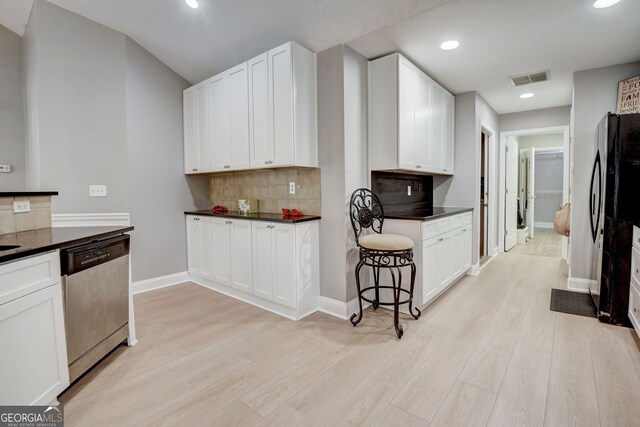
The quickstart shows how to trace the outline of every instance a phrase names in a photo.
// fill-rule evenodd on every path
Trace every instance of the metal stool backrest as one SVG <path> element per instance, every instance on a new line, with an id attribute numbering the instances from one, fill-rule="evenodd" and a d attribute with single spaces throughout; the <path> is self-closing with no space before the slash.
<path id="1" fill-rule="evenodd" d="M 364 231 L 369 228 L 376 233 L 381 234 L 384 220 L 384 213 L 382 205 L 378 197 L 368 189 L 364 188 L 359 188 L 352 193 L 350 204 L 350 218 L 356 240 L 356 244 Z"/>

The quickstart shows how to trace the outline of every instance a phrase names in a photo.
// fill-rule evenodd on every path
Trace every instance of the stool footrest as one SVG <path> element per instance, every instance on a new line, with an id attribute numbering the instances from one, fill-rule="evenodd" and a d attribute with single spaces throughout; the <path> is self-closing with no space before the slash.
<path id="1" fill-rule="evenodd" d="M 365 292 L 376 289 L 375 285 L 361 290 L 359 297 L 363 300 L 369 303 L 384 306 L 391 306 L 395 305 L 395 301 L 389 302 L 383 302 L 370 299 L 364 296 Z M 409 295 L 409 299 L 399 301 L 397 305 L 409 304 L 412 300 L 412 296 L 410 291 L 405 289 L 400 288 L 399 290 L 405 294 Z M 397 287 L 389 286 L 378 286 L 377 289 L 388 289 L 397 290 Z"/>

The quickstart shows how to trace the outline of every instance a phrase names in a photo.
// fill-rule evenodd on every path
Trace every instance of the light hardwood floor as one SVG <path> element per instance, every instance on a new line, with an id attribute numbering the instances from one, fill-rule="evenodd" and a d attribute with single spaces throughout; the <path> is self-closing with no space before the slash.
<path id="1" fill-rule="evenodd" d="M 129 425 L 240 426 L 374 425 L 379 426 L 497 426 L 625 426 L 640 425 L 640 355 L 633 330 L 600 324 L 594 319 L 549 312 L 550 288 L 563 288 L 566 278 L 564 263 L 556 258 L 507 253 L 487 264 L 478 276 L 466 276 L 426 310 L 418 321 L 403 316 L 405 334 L 401 341 L 395 337 L 390 311 L 368 309 L 362 322 L 355 328 L 347 322 L 318 312 L 296 323 L 190 283 L 135 296 L 138 342 L 134 348 L 121 347 L 59 397 L 65 405 L 65 420 L 69 426 Z"/>

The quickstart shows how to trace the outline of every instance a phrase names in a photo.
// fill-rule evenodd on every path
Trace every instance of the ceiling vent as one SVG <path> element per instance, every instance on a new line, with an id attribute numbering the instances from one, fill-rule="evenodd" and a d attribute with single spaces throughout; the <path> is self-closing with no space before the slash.
<path id="1" fill-rule="evenodd" d="M 510 82 L 514 86 L 521 86 L 534 83 L 541 82 L 549 80 L 549 70 L 540 71 L 532 73 L 509 77 Z"/>

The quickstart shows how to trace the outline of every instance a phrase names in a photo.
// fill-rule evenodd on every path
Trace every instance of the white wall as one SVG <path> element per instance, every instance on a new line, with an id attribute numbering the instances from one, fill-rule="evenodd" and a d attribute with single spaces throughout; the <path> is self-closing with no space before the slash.
<path id="1" fill-rule="evenodd" d="M 8 29 L 0 25 L 0 164 L 8 164 L 12 166 L 12 173 L 0 173 L 0 191 L 9 191 L 22 190 L 26 189 L 25 130 L 22 85 L 22 38 Z"/>
<path id="2" fill-rule="evenodd" d="M 570 119 L 570 114 L 571 106 L 564 106 L 560 107 L 542 109 L 499 115 L 499 122 L 500 132 L 551 127 L 558 126 L 565 126 L 569 125 Z"/>
<path id="3" fill-rule="evenodd" d="M 34 9 L 37 19 L 30 19 L 27 26 L 28 37 L 36 39 L 37 46 L 32 53 L 33 43 L 25 44 L 25 56 L 35 55 L 34 61 L 26 61 L 29 82 L 37 80 L 35 91 L 29 98 L 28 108 L 31 131 L 28 136 L 35 139 L 27 147 L 38 152 L 27 156 L 31 160 L 39 157 L 39 164 L 30 166 L 30 188 L 58 190 L 60 194 L 52 199 L 53 214 L 70 213 L 96 213 L 129 212 L 129 200 L 127 170 L 125 55 L 125 36 L 115 31 L 41 0 L 34 2 Z M 88 198 L 88 184 L 107 184 L 108 198 Z"/>
<path id="4" fill-rule="evenodd" d="M 25 94 L 28 103 L 29 155 L 33 182 L 44 188 L 58 190 L 60 195 L 53 198 L 53 213 L 130 213 L 134 231 L 132 237 L 132 274 L 135 281 L 186 271 L 186 237 L 184 211 L 208 206 L 208 177 L 185 178 L 183 167 L 182 90 L 189 86 L 187 82 L 128 37 L 51 4 L 37 0 L 25 34 Z M 108 198 L 88 198 L 88 184 L 108 184 Z"/>
<path id="5" fill-rule="evenodd" d="M 532 148 L 533 147 L 537 148 L 560 147 L 564 147 L 564 133 L 553 133 L 551 134 L 527 135 L 519 136 L 517 137 L 519 150 Z"/>
<path id="6" fill-rule="evenodd" d="M 472 241 L 473 247 L 472 263 L 476 265 L 479 261 L 480 221 L 479 209 L 480 201 L 480 174 L 481 148 L 480 135 L 483 123 L 495 132 L 493 142 L 495 146 L 490 155 L 489 162 L 496 166 L 499 140 L 498 127 L 498 115 L 477 92 L 469 92 L 455 96 L 455 176 L 447 177 L 434 176 L 434 204 L 442 206 L 474 207 L 473 220 L 474 233 Z M 490 179 L 491 191 L 496 202 L 492 204 L 493 209 L 490 213 L 491 228 L 494 232 L 489 238 L 489 250 L 493 249 L 497 241 L 498 171 L 496 167 L 494 173 Z"/>
<path id="7" fill-rule="evenodd" d="M 620 80 L 640 74 L 640 62 L 633 62 L 614 66 L 575 72 L 574 77 L 573 106 L 573 167 L 571 201 L 572 205 L 571 214 L 570 275 L 569 281 L 575 281 L 595 279 L 594 269 L 592 265 L 593 245 L 590 228 L 589 213 L 589 186 L 595 151 L 597 125 L 607 112 L 615 112 L 617 96 L 617 85 Z"/>
<path id="8" fill-rule="evenodd" d="M 354 269 L 358 259 L 358 253 L 354 240 L 348 213 L 351 193 L 357 188 L 368 186 L 367 138 L 367 72 L 368 62 L 365 58 L 346 46 L 338 45 L 317 54 L 318 115 L 319 163 L 321 170 L 321 193 L 322 220 L 320 224 L 320 262 L 322 270 L 320 292 L 321 296 L 344 302 L 356 297 Z M 367 277 L 363 273 L 363 281 Z"/>

